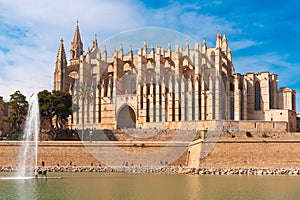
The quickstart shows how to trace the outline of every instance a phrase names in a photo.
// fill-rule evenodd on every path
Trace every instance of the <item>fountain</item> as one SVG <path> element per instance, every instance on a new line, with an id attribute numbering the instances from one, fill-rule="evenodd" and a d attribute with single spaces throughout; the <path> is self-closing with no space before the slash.
<path id="1" fill-rule="evenodd" d="M 39 106 L 37 93 L 33 93 L 29 102 L 29 104 L 25 127 L 23 138 L 22 147 L 21 145 L 19 156 L 17 161 L 18 165 L 18 169 L 15 175 L 17 177 L 33 177 L 33 168 L 37 168 L 38 148 L 39 133 L 40 125 Z"/>
<path id="2" fill-rule="evenodd" d="M 29 105 L 26 120 L 23 138 L 21 145 L 19 155 L 17 159 L 17 169 L 13 177 L 0 177 L 0 180 L 20 180 L 31 179 L 44 178 L 47 180 L 48 178 L 55 179 L 60 179 L 63 177 L 47 177 L 47 174 L 44 172 L 42 177 L 35 176 L 38 168 L 37 162 L 38 158 L 38 147 L 39 135 L 40 123 L 39 106 L 38 97 L 37 93 L 33 93 L 29 101 Z M 42 171 L 45 172 L 47 171 Z"/>
<path id="3" fill-rule="evenodd" d="M 38 144 L 40 124 L 39 106 L 37 93 L 33 93 L 29 101 L 29 105 L 27 115 L 24 132 L 22 144 L 20 148 L 20 152 L 17 161 L 17 170 L 14 177 L 1 177 L 0 179 L 30 179 L 34 178 L 34 171 L 37 167 L 38 149 Z"/>

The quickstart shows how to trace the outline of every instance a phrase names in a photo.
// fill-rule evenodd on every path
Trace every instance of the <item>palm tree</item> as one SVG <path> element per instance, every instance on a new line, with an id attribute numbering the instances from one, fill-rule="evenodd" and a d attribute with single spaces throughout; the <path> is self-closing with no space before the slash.
<path id="1" fill-rule="evenodd" d="M 84 132 L 84 120 L 85 106 L 85 102 L 91 102 L 95 99 L 94 98 L 93 86 L 90 86 L 86 83 L 81 82 L 76 88 L 74 96 L 75 101 L 77 101 L 81 100 L 82 106 L 82 125 L 81 139 L 83 140 Z M 78 109 L 80 109 L 79 107 Z"/>

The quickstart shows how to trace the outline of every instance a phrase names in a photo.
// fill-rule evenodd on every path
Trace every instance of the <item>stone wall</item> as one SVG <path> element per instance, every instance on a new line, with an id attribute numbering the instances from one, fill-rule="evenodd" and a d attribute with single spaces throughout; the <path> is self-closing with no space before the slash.
<path id="1" fill-rule="evenodd" d="M 93 142 L 91 143 L 87 142 L 84 144 L 80 142 L 39 142 L 38 161 L 39 166 L 43 160 L 46 164 L 46 166 L 70 166 L 70 162 L 72 166 L 91 166 L 106 165 L 92 155 L 97 155 L 100 151 L 105 154 L 106 159 L 108 158 L 118 165 L 122 166 L 126 158 L 122 158 L 122 154 L 118 154 L 115 147 L 119 147 L 119 151 L 136 153 L 134 155 L 142 155 L 144 152 L 144 156 L 150 155 L 147 161 L 149 161 L 149 166 L 151 166 L 151 160 L 159 160 L 160 153 L 154 154 L 150 152 L 156 152 L 163 148 L 168 148 L 173 152 L 177 151 L 181 152 L 173 162 L 177 165 L 184 165 L 186 162 L 186 154 L 187 144 L 170 144 L 167 142 L 136 141 L 106 142 Z M 1 141 L 0 144 L 0 153 L 1 157 L 0 162 L 0 166 L 16 166 L 17 162 L 17 158 L 19 154 L 21 142 L 11 141 L 13 142 Z M 141 164 L 130 160 L 129 164 L 133 163 L 136 166 Z M 155 165 L 160 165 L 156 161 Z M 167 164 L 164 161 L 163 165 Z M 173 163 L 168 162 L 168 165 Z M 90 153 L 92 150 L 93 154 Z"/>
<path id="2" fill-rule="evenodd" d="M 287 132 L 288 130 L 288 123 L 284 121 L 256 121 L 252 120 L 236 121 L 211 121 L 206 120 L 202 121 L 192 121 L 174 122 L 170 122 L 144 123 L 143 125 L 143 129 L 169 129 L 192 130 L 207 130 L 211 127 L 221 131 L 234 131 L 239 132 L 243 131 L 256 132 Z"/>
<path id="3" fill-rule="evenodd" d="M 235 143 L 223 142 L 221 143 L 217 143 L 214 148 L 207 157 L 201 160 L 199 167 L 212 168 L 287 168 L 300 167 L 300 160 L 299 156 L 300 152 L 300 147 L 299 143 L 274 143 L 270 142 L 240 143 Z"/>
<path id="4" fill-rule="evenodd" d="M 45 161 L 46 165 L 51 166 L 55 166 L 59 165 L 66 166 L 70 165 L 70 161 L 74 165 L 79 165 L 84 166 L 89 165 L 93 162 L 95 164 L 101 163 L 93 157 L 83 145 L 79 142 L 42 142 L 39 144 L 38 159 L 38 163 Z M 0 142 L 0 153 L 1 157 L 0 162 L 0 166 L 15 166 L 17 163 L 17 158 L 19 153 L 20 147 L 21 142 L 6 142 L 2 141 L 4 142 Z"/>
<path id="5" fill-rule="evenodd" d="M 200 159 L 197 158 L 200 158 L 201 149 L 202 145 L 202 141 L 201 139 L 199 140 L 193 141 L 190 145 L 188 150 L 187 157 L 187 166 L 191 167 L 195 167 L 195 168 L 199 167 L 200 163 Z"/>
<path id="6" fill-rule="evenodd" d="M 201 140 L 200 140 L 189 148 L 190 154 L 189 163 L 199 163 L 198 167 L 207 168 L 300 168 L 300 135 L 288 133 L 268 134 L 263 133 L 262 135 L 256 134 L 251 135 L 228 134 L 224 134 L 218 139 L 206 158 L 199 159 L 199 157 L 191 155 L 197 155 L 199 150 L 203 144 Z"/>
<path id="7" fill-rule="evenodd" d="M 212 138 L 211 142 L 216 142 L 212 149 L 205 158 L 199 160 L 203 143 L 202 138 L 191 143 L 189 148 L 183 144 L 176 143 L 169 145 L 167 141 L 127 141 L 105 142 L 88 142 L 84 145 L 80 142 L 40 142 L 39 149 L 38 164 L 45 160 L 46 166 L 69 166 L 71 161 L 73 166 L 87 166 L 105 164 L 106 162 L 102 163 L 93 156 L 86 147 L 95 147 L 92 151 L 105 151 L 109 159 L 119 161 L 118 165 L 123 165 L 122 155 L 115 152 L 115 148 L 110 148 L 117 145 L 121 150 L 136 153 L 145 153 L 150 163 L 161 155 L 159 154 L 150 154 L 153 152 L 158 152 L 163 148 L 170 148 L 172 152 L 179 151 L 181 155 L 178 154 L 177 160 L 172 163 L 175 165 L 188 165 L 191 167 L 214 168 L 300 168 L 300 134 L 293 133 L 240 133 L 233 132 L 229 133 L 223 133 L 220 138 Z M 0 166 L 15 166 L 17 163 L 17 157 L 19 152 L 20 142 L 14 142 L 0 141 Z M 133 165 L 140 166 L 137 162 Z"/>

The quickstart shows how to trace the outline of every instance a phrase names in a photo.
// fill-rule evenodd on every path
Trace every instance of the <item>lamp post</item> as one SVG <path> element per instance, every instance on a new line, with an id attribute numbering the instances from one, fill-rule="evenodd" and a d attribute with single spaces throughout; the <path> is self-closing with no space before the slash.
<path id="1" fill-rule="evenodd" d="M 84 123 L 85 105 L 85 101 L 89 102 L 89 101 L 93 100 L 94 92 L 93 94 L 93 89 L 92 85 L 90 88 L 86 83 L 82 83 L 76 88 L 75 99 L 77 100 L 81 100 L 82 108 L 81 110 L 82 114 L 82 120 L 81 122 L 82 124 L 81 139 L 84 140 Z"/>

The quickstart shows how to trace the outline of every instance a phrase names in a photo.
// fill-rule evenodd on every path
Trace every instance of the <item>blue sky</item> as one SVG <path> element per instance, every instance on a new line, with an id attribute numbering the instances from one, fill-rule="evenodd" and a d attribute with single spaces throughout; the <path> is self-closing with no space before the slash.
<path id="1" fill-rule="evenodd" d="M 215 42 L 215 34 L 217 30 L 226 35 L 233 53 L 233 59 L 236 71 L 242 73 L 268 71 L 279 74 L 279 87 L 286 86 L 297 90 L 297 110 L 300 111 L 300 65 L 300 4 L 296 0 L 284 1 L 275 0 L 271 1 L 218 0 L 202 1 L 170 1 L 148 0 L 141 1 L 135 0 L 80 0 L 74 3 L 70 0 L 53 1 L 49 0 L 24 0 L 8 1 L 0 0 L 0 95 L 8 100 L 10 94 L 18 90 L 27 95 L 45 89 L 51 90 L 56 56 L 61 36 L 63 37 L 67 55 L 74 31 L 77 18 L 79 22 L 81 34 L 85 50 L 90 46 L 96 32 L 100 42 L 111 36 L 130 29 L 145 27 L 159 27 L 172 29 L 184 33 L 200 43 L 203 37 L 207 39 L 208 46 L 213 46 Z"/>

